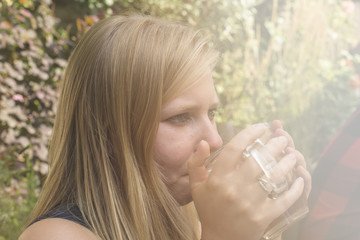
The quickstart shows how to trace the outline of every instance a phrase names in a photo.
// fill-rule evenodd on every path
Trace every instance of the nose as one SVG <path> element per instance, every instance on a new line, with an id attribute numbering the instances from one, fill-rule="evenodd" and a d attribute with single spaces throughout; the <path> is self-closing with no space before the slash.
<path id="1" fill-rule="evenodd" d="M 223 144 L 223 141 L 218 131 L 215 123 L 213 122 L 209 122 L 206 126 L 206 128 L 202 130 L 204 135 L 203 138 L 204 138 L 203 140 L 207 141 L 210 147 L 211 152 L 215 151 L 220 148 Z"/>

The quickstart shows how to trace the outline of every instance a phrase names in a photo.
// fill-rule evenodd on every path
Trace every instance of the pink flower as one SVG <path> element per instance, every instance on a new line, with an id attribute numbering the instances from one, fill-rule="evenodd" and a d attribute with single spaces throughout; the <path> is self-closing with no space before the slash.
<path id="1" fill-rule="evenodd" d="M 17 94 L 13 95 L 12 99 L 15 101 L 22 102 L 24 102 L 24 97 L 20 94 Z"/>
<path id="2" fill-rule="evenodd" d="M 353 66 L 353 62 L 349 60 L 346 60 L 346 65 L 352 67 Z"/>
<path id="3" fill-rule="evenodd" d="M 21 189 L 20 191 L 23 196 L 24 194 L 24 196 L 28 194 L 28 190 L 26 189 Z"/>
<path id="4" fill-rule="evenodd" d="M 360 74 L 356 74 L 354 78 L 351 82 L 351 88 L 354 89 L 359 89 L 360 87 Z"/>
<path id="5" fill-rule="evenodd" d="M 350 14 L 354 13 L 355 9 L 355 5 L 353 1 L 351 0 L 345 0 L 341 3 L 343 4 L 341 5 L 343 10 L 347 13 Z"/>
<path id="6" fill-rule="evenodd" d="M 20 9 L 19 12 L 24 16 L 28 18 L 32 18 L 34 16 L 31 14 L 32 13 L 24 9 Z"/>

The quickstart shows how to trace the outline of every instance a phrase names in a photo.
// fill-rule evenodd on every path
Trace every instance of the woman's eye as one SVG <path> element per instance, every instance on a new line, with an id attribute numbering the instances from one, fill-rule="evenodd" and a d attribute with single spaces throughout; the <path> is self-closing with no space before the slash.
<path id="1" fill-rule="evenodd" d="M 177 123 L 185 123 L 191 120 L 191 118 L 190 114 L 186 113 L 182 114 L 180 114 L 172 117 L 168 119 L 172 122 Z"/>
<path id="2" fill-rule="evenodd" d="M 217 110 L 215 109 L 211 110 L 208 112 L 208 114 L 210 120 L 214 120 L 215 116 L 217 112 Z"/>

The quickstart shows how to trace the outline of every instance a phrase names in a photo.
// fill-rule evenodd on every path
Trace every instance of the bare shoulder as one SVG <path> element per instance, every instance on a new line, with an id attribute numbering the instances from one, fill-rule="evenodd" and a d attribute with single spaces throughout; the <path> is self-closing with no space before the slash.
<path id="1" fill-rule="evenodd" d="M 88 229 L 74 222 L 68 220 L 57 218 L 50 218 L 39 221 L 33 224 L 24 231 L 21 235 L 18 240 L 46 240 L 44 239 L 51 240 L 61 240 L 65 239 L 70 240 L 76 239 L 79 240 L 83 240 L 87 239 L 92 240 L 100 240 L 97 236 Z"/>

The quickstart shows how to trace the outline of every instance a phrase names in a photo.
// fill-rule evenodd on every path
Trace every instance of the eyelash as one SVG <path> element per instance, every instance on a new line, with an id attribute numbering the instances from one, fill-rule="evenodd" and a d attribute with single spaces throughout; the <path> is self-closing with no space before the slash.
<path id="1" fill-rule="evenodd" d="M 188 123 L 186 122 L 191 121 L 192 117 L 190 114 L 191 113 L 183 113 L 169 118 L 169 120 L 175 123 Z M 208 111 L 208 116 L 211 121 L 213 121 L 217 112 L 217 109 L 213 109 Z"/>
<path id="2" fill-rule="evenodd" d="M 177 123 L 185 123 L 191 120 L 191 117 L 189 113 L 184 113 L 182 114 L 181 114 L 174 116 L 168 119 L 172 122 Z"/>
<path id="3" fill-rule="evenodd" d="M 217 113 L 217 109 L 213 109 L 209 111 L 208 114 L 210 120 L 214 120 L 215 116 Z"/>

